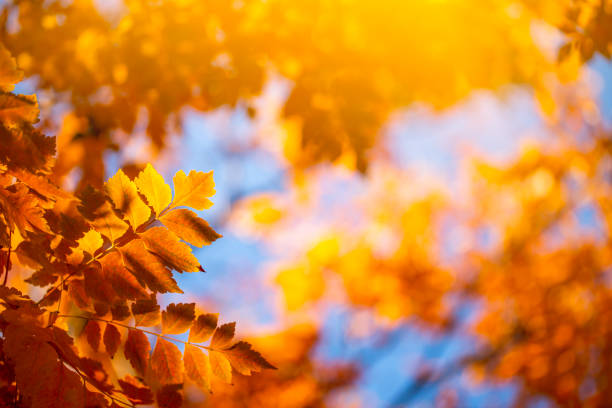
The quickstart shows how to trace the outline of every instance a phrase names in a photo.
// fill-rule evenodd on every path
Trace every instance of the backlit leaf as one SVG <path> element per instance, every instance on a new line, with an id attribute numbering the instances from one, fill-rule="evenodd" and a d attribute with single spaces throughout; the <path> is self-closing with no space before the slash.
<path id="1" fill-rule="evenodd" d="M 150 388 L 144 384 L 134 377 L 129 375 L 117 380 L 125 396 L 134 404 L 151 404 L 153 401 L 153 394 Z"/>
<path id="2" fill-rule="evenodd" d="M 209 354 L 211 368 L 211 372 L 216 376 L 225 382 L 229 384 L 232 380 L 232 375 L 231 366 L 229 360 L 220 352 L 214 351 L 210 351 Z"/>
<path id="3" fill-rule="evenodd" d="M 173 233 L 162 227 L 154 227 L 144 232 L 142 236 L 147 248 L 161 259 L 167 266 L 180 272 L 197 272 L 201 268 L 199 263 L 193 255 L 189 246 L 181 242 Z"/>
<path id="4" fill-rule="evenodd" d="M 199 348 L 195 346 L 187 344 L 185 347 L 184 358 L 184 366 L 187 377 L 198 385 L 202 389 L 208 392 L 211 392 L 211 369 L 209 357 Z"/>
<path id="5" fill-rule="evenodd" d="M 104 278 L 112 287 L 118 296 L 123 299 L 133 300 L 147 297 L 148 293 L 144 286 L 138 280 L 133 273 L 128 270 L 124 264 L 121 255 L 118 251 L 114 251 L 101 258 L 100 262 Z"/>
<path id="6" fill-rule="evenodd" d="M 183 382 L 183 372 L 182 355 L 177 346 L 162 338 L 158 338 L 151 360 L 151 369 L 157 381 L 162 385 L 169 384 L 178 384 Z"/>
<path id="7" fill-rule="evenodd" d="M 188 341 L 192 343 L 199 343 L 207 341 L 215 330 L 217 326 L 218 318 L 218 314 L 212 314 L 200 314 L 193 324 L 190 330 L 189 335 Z"/>
<path id="8" fill-rule="evenodd" d="M 162 293 L 171 292 L 178 293 L 182 293 L 172 276 L 171 271 L 166 268 L 160 259 L 147 250 L 142 240 L 135 240 L 120 249 L 122 255 L 126 266 L 140 282 L 144 282 L 152 291 Z M 153 243 L 154 247 L 162 250 L 164 243 Z"/>
<path id="9" fill-rule="evenodd" d="M 213 175 L 213 171 L 206 173 L 193 170 L 187 175 L 180 169 L 173 178 L 175 194 L 170 208 L 185 206 L 193 208 L 197 210 L 202 210 L 210 208 L 213 204 L 208 198 L 215 194 Z"/>
<path id="10" fill-rule="evenodd" d="M 162 312 L 162 333 L 167 334 L 181 334 L 188 331 L 195 317 L 195 303 L 180 303 L 176 304 L 172 303 L 167 306 L 166 310 Z"/>
<path id="11" fill-rule="evenodd" d="M 93 255 L 98 249 L 102 247 L 103 243 L 103 239 L 98 231 L 92 229 L 86 232 L 84 236 L 77 241 L 79 248 L 93 256 Z"/>
<path id="12" fill-rule="evenodd" d="M 222 236 L 214 231 L 205 220 L 197 216 L 194 212 L 187 209 L 177 209 L 167 213 L 160 218 L 160 221 L 180 238 L 193 245 L 200 247 L 204 245 L 208 245 Z"/>
<path id="13" fill-rule="evenodd" d="M 132 226 L 134 230 L 149 220 L 151 213 L 150 208 L 143 202 L 138 194 L 135 184 L 126 176 L 124 172 L 120 169 L 115 175 L 106 182 L 105 186 L 106 190 L 116 209 L 123 213 L 128 221 Z"/>
<path id="14" fill-rule="evenodd" d="M 231 342 L 234 336 L 235 332 L 235 322 L 231 322 L 222 325 L 217 328 L 214 333 L 210 344 L 211 348 L 216 349 L 220 349 L 227 348 Z"/>
<path id="15" fill-rule="evenodd" d="M 252 371 L 258 372 L 264 369 L 276 369 L 272 365 L 263 358 L 260 353 L 252 349 L 251 345 L 246 342 L 242 341 L 235 344 L 231 347 L 222 351 L 223 355 L 228 359 L 232 367 L 238 372 L 244 375 L 250 375 Z"/>
<path id="16" fill-rule="evenodd" d="M 160 307 L 157 303 L 155 299 L 140 299 L 132 304 L 131 310 L 135 320 L 135 325 L 138 326 L 150 327 L 159 324 L 161 318 Z"/>
<path id="17" fill-rule="evenodd" d="M 83 333 L 86 337 L 87 341 L 93 350 L 97 351 L 99 347 L 101 339 L 101 330 L 100 326 L 98 322 L 93 320 L 89 320 L 86 325 Z"/>
<path id="18" fill-rule="evenodd" d="M 162 176 L 155 170 L 151 164 L 147 164 L 144 170 L 140 172 L 136 179 L 134 181 L 138 189 L 145 197 L 148 203 L 154 210 L 156 215 L 158 215 L 169 205 L 172 200 L 172 192 L 170 186 L 166 184 Z"/>
<path id="19" fill-rule="evenodd" d="M 143 376 L 145 373 L 149 363 L 151 347 L 149 341 L 144 333 L 138 330 L 129 330 L 127 339 L 124 348 L 124 354 L 126 358 L 130 363 L 134 369 L 139 375 Z"/>

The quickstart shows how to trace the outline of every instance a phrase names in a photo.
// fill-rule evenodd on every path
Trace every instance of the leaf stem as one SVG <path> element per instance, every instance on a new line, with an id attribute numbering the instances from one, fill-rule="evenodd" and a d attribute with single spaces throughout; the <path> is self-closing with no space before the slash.
<path id="1" fill-rule="evenodd" d="M 92 320 L 114 325 L 129 329 L 130 330 L 137 330 L 163 339 L 172 341 L 180 343 L 184 345 L 190 345 L 204 349 L 210 351 L 215 351 L 217 350 L 211 347 L 184 341 L 151 331 L 132 326 L 127 325 L 110 320 L 95 317 L 91 317 L 75 315 L 58 315 L 58 317 L 69 318 L 78 318 L 88 320 Z"/>

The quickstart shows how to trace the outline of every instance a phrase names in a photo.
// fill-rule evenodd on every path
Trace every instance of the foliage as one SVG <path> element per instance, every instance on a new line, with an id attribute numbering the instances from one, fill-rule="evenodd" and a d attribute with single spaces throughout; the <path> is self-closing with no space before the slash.
<path id="1" fill-rule="evenodd" d="M 2 120 L 0 214 L 1 260 L 4 283 L 0 290 L 2 309 L 0 316 L 2 363 L 2 405 L 39 407 L 130 406 L 157 402 L 159 406 L 180 406 L 183 399 L 181 389 L 187 379 L 209 392 L 213 376 L 231 384 L 233 369 L 243 375 L 274 367 L 245 341 L 233 342 L 235 323 L 218 324 L 218 315 L 197 312 L 195 303 L 172 303 L 162 312 L 156 300 L 156 293 L 182 292 L 173 277 L 172 270 L 180 273 L 204 271 L 186 243 L 198 246 L 208 245 L 220 237 L 206 222 L 186 207 L 202 210 L 213 205 L 209 199 L 215 192 L 212 174 L 192 171 L 187 175 L 180 170 L 174 177 L 174 193 L 150 164 L 133 181 L 121 170 L 106 182 L 102 191 L 87 187 L 76 196 L 59 188 L 49 180 L 55 152 L 55 139 L 42 134 L 32 126 L 38 117 L 36 97 L 25 97 L 8 92 L 20 76 L 7 50 L 2 49 Z M 9 273 L 24 272 L 35 270 L 24 282 L 48 290 L 37 302 L 7 283 Z M 188 332 L 187 342 L 170 337 Z M 152 354 L 148 334 L 157 338 Z M 144 329 L 161 324 L 161 333 Z M 185 346 L 184 355 L 177 346 L 177 342 Z M 120 368 L 127 360 L 132 369 Z"/>

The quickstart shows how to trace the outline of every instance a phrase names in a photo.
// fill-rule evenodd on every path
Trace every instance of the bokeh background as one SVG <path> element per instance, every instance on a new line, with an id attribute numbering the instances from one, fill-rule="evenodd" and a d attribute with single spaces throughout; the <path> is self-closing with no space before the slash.
<path id="1" fill-rule="evenodd" d="M 201 308 L 221 312 L 224 321 L 239 321 L 240 335 L 249 337 L 279 371 L 242 379 L 210 397 L 189 389 L 187 403 L 193 406 L 488 407 L 609 406 L 612 396 L 612 259 L 610 229 L 612 218 L 612 64 L 612 2 L 605 0 L 428 0 L 416 2 L 389 0 L 233 1 L 160 0 L 36 1 L 3 1 L 3 39 L 27 76 L 15 92 L 38 94 L 44 131 L 58 135 L 58 183 L 72 190 L 100 184 L 121 167 L 131 176 L 150 161 L 169 180 L 178 169 L 213 171 L 217 190 L 212 209 L 200 213 L 224 238 L 194 252 L 207 272 L 177 277 L 185 297 L 162 296 L 159 302 L 197 301 Z"/>

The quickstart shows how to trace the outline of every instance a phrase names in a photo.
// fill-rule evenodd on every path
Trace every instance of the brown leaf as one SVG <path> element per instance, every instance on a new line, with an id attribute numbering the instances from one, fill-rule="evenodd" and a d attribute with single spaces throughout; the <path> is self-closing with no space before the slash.
<path id="1" fill-rule="evenodd" d="M 133 376 L 127 375 L 123 379 L 119 379 L 118 382 L 125 396 L 134 404 L 149 404 L 153 403 L 153 394 L 150 388 L 146 385 L 142 383 L 137 379 Z"/>
<path id="2" fill-rule="evenodd" d="M 2 122 L 4 126 L 12 126 L 26 122 L 29 123 L 35 123 L 38 119 L 39 110 L 36 95 L 17 95 L 0 91 L 0 122 Z"/>
<path id="3" fill-rule="evenodd" d="M 159 383 L 163 385 L 170 384 L 179 384 L 183 382 L 183 372 L 182 355 L 177 346 L 162 338 L 158 338 L 151 360 L 151 366 L 152 372 Z"/>
<path id="4" fill-rule="evenodd" d="M 190 330 L 188 341 L 192 343 L 199 343 L 207 341 L 215 330 L 217 326 L 218 320 L 218 314 L 207 314 L 200 314 L 193 324 Z"/>
<path id="5" fill-rule="evenodd" d="M 118 349 L 121 342 L 121 335 L 118 329 L 115 325 L 109 323 L 106 326 L 103 339 L 106 350 L 110 357 L 113 358 Z"/>
<path id="6" fill-rule="evenodd" d="M 99 347 L 101 338 L 101 330 L 100 326 L 98 322 L 93 320 L 89 320 L 85 326 L 83 333 L 86 337 L 88 344 L 91 346 L 93 350 L 97 351 Z"/>
<path id="7" fill-rule="evenodd" d="M 115 214 L 110 204 L 106 199 L 106 195 L 90 187 L 86 187 L 80 194 L 81 204 L 78 208 L 82 215 L 91 222 L 92 226 L 99 232 L 113 242 L 117 240 L 127 232 L 129 228 L 128 224 L 126 223 Z"/>
<path id="8" fill-rule="evenodd" d="M 124 348 L 124 354 L 126 358 L 131 364 L 135 371 L 143 377 L 149 364 L 150 353 L 151 347 L 149 341 L 144 333 L 138 330 L 132 329 L 129 330 L 127 339 Z"/>
<path id="9" fill-rule="evenodd" d="M 162 387 L 156 394 L 157 403 L 160 408 L 179 408 L 183 406 L 183 397 L 181 392 L 182 384 L 170 384 Z"/>
<path id="10" fill-rule="evenodd" d="M 180 303 L 176 304 L 172 303 L 167 306 L 166 310 L 162 312 L 162 333 L 167 334 L 181 334 L 188 331 L 195 317 L 195 303 Z"/>

